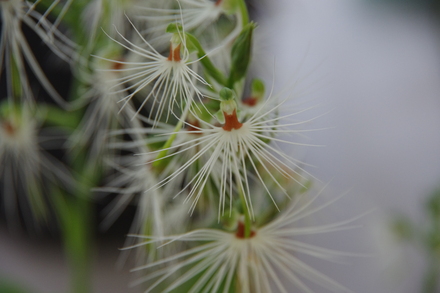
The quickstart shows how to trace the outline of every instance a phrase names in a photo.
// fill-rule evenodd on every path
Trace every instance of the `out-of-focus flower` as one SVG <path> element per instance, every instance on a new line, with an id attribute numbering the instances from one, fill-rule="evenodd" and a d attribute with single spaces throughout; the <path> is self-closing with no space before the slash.
<path id="1" fill-rule="evenodd" d="M 82 103 L 88 105 L 81 122 L 76 131 L 71 138 L 71 148 L 78 146 L 89 148 L 90 157 L 95 161 L 100 161 L 105 155 L 112 154 L 109 145 L 115 141 L 115 136 L 107 134 L 120 128 L 130 128 L 138 125 L 138 121 L 130 118 L 134 117 L 135 110 L 129 102 L 123 109 L 118 102 L 125 97 L 126 93 L 122 85 L 115 88 L 110 81 L 120 77 L 120 72 L 114 71 L 112 67 L 115 65 L 119 68 L 119 64 L 106 62 L 100 59 L 94 59 L 90 65 L 91 72 L 84 71 L 80 76 L 86 88 L 78 103 Z M 117 58 L 120 56 L 119 52 L 110 46 L 100 51 L 102 56 Z"/>
<path id="2" fill-rule="evenodd" d="M 253 228 L 249 238 L 244 238 L 244 225 L 239 219 L 235 233 L 214 229 L 202 229 L 175 236 L 161 237 L 131 235 L 147 240 L 138 246 L 165 241 L 165 245 L 172 245 L 176 242 L 183 242 L 190 246 L 189 249 L 134 269 L 133 271 L 152 270 L 146 276 L 138 280 L 136 284 L 150 282 L 145 292 L 153 292 L 160 287 L 163 292 L 170 292 L 177 289 L 185 288 L 186 292 L 229 292 L 234 289 L 246 293 L 291 292 L 292 285 L 301 292 L 313 292 L 304 280 L 315 283 L 333 292 L 351 292 L 351 291 L 315 269 L 301 260 L 298 255 L 306 255 L 329 261 L 338 261 L 348 256 L 359 256 L 359 254 L 342 252 L 311 245 L 294 238 L 301 235 L 312 235 L 354 228 L 350 224 L 361 216 L 344 221 L 314 226 L 302 226 L 301 221 L 326 207 L 335 200 L 318 205 L 312 205 L 320 193 L 313 195 L 306 193 L 309 199 L 297 198 L 283 211 L 276 217 L 268 223 L 258 228 Z"/>
<path id="3" fill-rule="evenodd" d="M 299 143 L 275 137 L 279 134 L 294 134 L 309 130 L 299 130 L 292 128 L 304 122 L 279 123 L 284 119 L 297 115 L 300 111 L 281 116 L 277 113 L 284 102 L 276 104 L 270 98 L 245 121 L 240 122 L 237 114 L 239 110 L 235 100 L 235 96 L 231 90 L 225 88 L 223 92 L 227 96 L 221 103 L 220 110 L 223 120 L 223 126 L 218 126 L 199 119 L 200 127 L 195 126 L 191 133 L 199 135 L 189 141 L 174 144 L 168 148 L 170 154 L 165 158 L 181 154 L 193 148 L 198 148 L 193 156 L 170 175 L 160 181 L 156 186 L 163 186 L 173 181 L 181 174 L 194 164 L 200 164 L 198 170 L 184 188 L 189 190 L 186 201 L 192 201 L 191 210 L 195 209 L 196 204 L 202 195 L 208 180 L 217 180 L 216 184 L 219 191 L 219 216 L 225 211 L 226 200 L 229 195 L 229 205 L 232 206 L 233 201 L 232 194 L 242 193 L 251 216 L 253 216 L 252 200 L 249 184 L 249 175 L 258 179 L 275 205 L 277 204 L 268 185 L 269 182 L 288 196 L 287 192 L 274 174 L 275 172 L 286 178 L 297 181 L 301 184 L 302 170 L 299 161 L 286 154 L 270 142 L 291 145 L 302 145 Z M 207 156 L 208 160 L 201 162 L 200 157 Z M 176 136 L 187 134 L 189 132 L 181 131 Z M 219 172 L 220 176 L 210 176 L 216 172 Z M 250 175 L 251 170 L 256 174 Z"/>
<path id="4" fill-rule="evenodd" d="M 29 45 L 23 32 L 21 27 L 26 26 L 33 30 L 50 49 L 60 58 L 69 62 L 76 56 L 74 49 L 75 45 L 57 30 L 56 26 L 52 24 L 45 18 L 50 9 L 43 15 L 36 11 L 35 7 L 39 0 L 32 4 L 28 1 L 16 0 L 9 0 L 5 1 L 0 1 L 0 10 L 2 22 L 2 27 L 0 43 L 0 75 L 3 70 L 6 70 L 7 88 L 8 97 L 16 97 L 33 99 L 32 88 L 28 80 L 26 69 L 27 64 L 43 87 L 54 100 L 60 105 L 67 107 L 67 104 L 52 85 L 42 70 Z M 54 6 L 58 1 L 54 1 Z"/>
<path id="5" fill-rule="evenodd" d="M 241 29 L 241 16 L 238 12 L 236 0 L 221 0 L 217 1 L 203 0 L 182 0 L 174 2 L 174 8 L 142 7 L 138 7 L 145 13 L 137 18 L 145 20 L 149 26 L 144 32 L 155 36 L 159 35 L 165 30 L 169 23 L 177 22 L 183 21 L 186 30 L 193 33 L 198 36 L 202 35 L 205 31 L 209 31 L 204 37 L 215 35 L 218 41 L 226 38 L 230 41 L 233 37 L 237 36 Z M 229 20 L 223 20 L 222 25 L 217 24 L 222 16 Z M 219 42 L 210 42 L 213 44 L 219 45 Z"/>
<path id="6" fill-rule="evenodd" d="M 25 222 L 30 228 L 35 228 L 39 223 L 47 218 L 49 209 L 48 202 L 49 184 L 61 184 L 70 189 L 73 185 L 73 181 L 65 167 L 42 148 L 42 144 L 47 142 L 48 138 L 39 135 L 41 123 L 44 113 L 39 113 L 26 107 L 12 106 L 8 103 L 2 103 L 0 117 L 0 180 L 3 186 L 1 194 L 4 211 L 10 225 L 18 225 L 18 206 L 22 209 Z"/>
<path id="7" fill-rule="evenodd" d="M 136 0 L 92 0 L 85 8 L 82 16 L 82 20 L 87 28 L 87 31 L 90 37 L 90 45 L 96 45 L 94 42 L 96 38 L 98 30 L 102 29 L 110 36 L 117 38 L 118 34 L 117 29 L 122 35 L 126 36 L 129 35 L 131 26 L 127 25 L 126 18 L 128 17 L 136 21 L 136 17 L 139 13 L 139 9 L 144 6 L 146 1 Z M 141 25 L 140 21 L 135 23 L 137 25 Z M 166 0 L 157 2 L 168 2 Z"/>
<path id="8" fill-rule="evenodd" d="M 134 56 L 127 58 L 134 61 L 124 61 L 97 57 L 121 65 L 119 69 L 110 69 L 121 74 L 123 76 L 111 81 L 114 85 L 115 92 L 119 92 L 118 87 L 125 84 L 127 85 L 123 90 L 132 92 L 119 102 L 123 102 L 123 108 L 136 94 L 143 94 L 142 90 L 146 89 L 148 91 L 136 114 L 149 102 L 149 107 L 150 117 L 157 121 L 160 119 L 165 112 L 167 119 L 172 111 L 176 104 L 182 109 L 191 106 L 195 96 L 201 99 L 202 95 L 197 86 L 197 82 L 207 85 L 209 84 L 190 67 L 197 65 L 196 64 L 198 60 L 190 61 L 190 54 L 186 45 L 186 38 L 183 32 L 173 34 L 170 43 L 170 49 L 168 57 L 164 56 L 151 46 L 149 42 L 143 37 L 137 29 L 133 26 L 139 38 L 143 43 L 144 48 L 134 43 L 118 32 L 119 36 L 123 39 L 123 43 L 112 38 L 112 40 L 126 49 Z"/>

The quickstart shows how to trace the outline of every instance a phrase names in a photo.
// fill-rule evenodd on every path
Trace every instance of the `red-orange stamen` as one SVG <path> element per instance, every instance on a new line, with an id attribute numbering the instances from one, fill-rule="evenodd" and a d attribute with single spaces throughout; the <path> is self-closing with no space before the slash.
<path id="1" fill-rule="evenodd" d="M 238 222 L 238 226 L 237 229 L 236 234 L 235 234 L 237 238 L 241 239 L 245 239 L 245 227 L 244 223 L 240 222 Z M 255 231 L 251 230 L 250 233 L 249 238 L 251 238 L 255 236 Z"/>
<path id="2" fill-rule="evenodd" d="M 10 122 L 6 121 L 3 123 L 3 127 L 8 135 L 11 136 L 15 134 L 15 129 L 14 127 Z"/>
<path id="3" fill-rule="evenodd" d="M 192 134 L 201 134 L 200 131 L 200 124 L 198 120 L 194 120 L 196 121 L 191 122 L 186 125 L 187 131 L 192 132 L 196 132 Z"/>
<path id="4" fill-rule="evenodd" d="M 229 115 L 225 112 L 222 113 L 224 113 L 225 123 L 223 127 L 224 130 L 227 131 L 232 131 L 230 130 L 235 129 L 237 130 L 241 128 L 243 124 L 240 122 L 239 122 L 236 114 L 236 110 L 235 109 L 231 115 Z"/>
<path id="5" fill-rule="evenodd" d="M 122 63 L 123 59 L 120 59 L 114 62 L 112 67 L 110 68 L 113 70 L 118 71 L 116 70 L 121 70 L 123 68 L 124 64 Z"/>
<path id="6" fill-rule="evenodd" d="M 256 98 L 252 97 L 248 97 L 244 99 L 243 98 L 242 103 L 245 105 L 253 107 L 254 106 L 258 103 L 258 100 Z"/>
<path id="7" fill-rule="evenodd" d="M 171 43 L 170 52 L 168 58 L 169 61 L 173 61 L 177 62 L 181 61 L 180 53 L 180 49 L 181 45 L 180 44 L 176 46 L 173 50 L 173 46 Z"/>

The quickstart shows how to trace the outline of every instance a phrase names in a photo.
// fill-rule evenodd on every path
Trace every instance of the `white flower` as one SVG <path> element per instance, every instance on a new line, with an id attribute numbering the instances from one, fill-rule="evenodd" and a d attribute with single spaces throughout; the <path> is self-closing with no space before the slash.
<path id="1" fill-rule="evenodd" d="M 221 0 L 217 1 L 203 0 L 180 0 L 175 2 L 174 8 L 158 8 L 145 5 L 139 7 L 140 11 L 145 12 L 136 18 L 147 21 L 147 29 L 141 32 L 150 35 L 151 42 L 161 48 L 166 44 L 167 40 L 163 33 L 169 24 L 175 22 L 183 22 L 185 30 L 195 35 L 199 40 L 204 48 L 209 51 L 208 55 L 217 67 L 223 72 L 228 72 L 230 64 L 230 48 L 234 39 L 238 36 L 242 29 L 242 17 L 237 8 L 232 2 L 237 1 Z"/>
<path id="2" fill-rule="evenodd" d="M 224 211 L 228 196 L 231 207 L 234 194 L 242 193 L 251 216 L 253 217 L 252 199 L 249 184 L 251 178 L 261 182 L 268 195 L 277 207 L 277 204 L 267 184 L 272 184 L 288 196 L 287 192 L 279 181 L 280 176 L 293 180 L 301 184 L 302 176 L 299 171 L 305 172 L 301 169 L 301 162 L 289 156 L 277 147 L 277 142 L 289 145 L 304 145 L 287 139 L 276 138 L 276 134 L 296 134 L 310 130 L 303 130 L 293 129 L 293 127 L 302 125 L 308 121 L 285 123 L 280 122 L 306 110 L 297 111 L 280 117 L 277 113 L 286 100 L 276 105 L 268 98 L 249 119 L 240 122 L 237 115 L 237 106 L 234 100 L 223 102 L 221 107 L 225 120 L 223 125 L 219 126 L 199 120 L 200 127 L 196 127 L 191 133 L 199 135 L 190 141 L 173 144 L 168 150 L 170 154 L 166 158 L 178 155 L 196 147 L 198 151 L 188 160 L 170 175 L 160 181 L 157 187 L 165 185 L 173 181 L 195 164 L 199 164 L 198 171 L 184 187 L 189 190 L 186 201 L 192 201 L 191 210 L 195 209 L 197 202 L 204 193 L 204 188 L 209 180 L 215 180 L 219 191 L 219 217 Z M 188 134 L 186 131 L 179 131 L 176 136 Z M 208 160 L 200 161 L 203 156 L 210 158 Z M 220 174 L 217 176 L 211 176 L 216 173 Z"/>
<path id="3" fill-rule="evenodd" d="M 143 94 L 142 89 L 148 90 L 144 99 L 136 114 L 149 102 L 150 104 L 149 110 L 150 116 L 157 122 L 165 112 L 167 119 L 176 104 L 182 109 L 190 107 L 196 95 L 200 100 L 202 97 L 201 93 L 197 86 L 197 82 L 207 85 L 209 84 L 190 67 L 195 67 L 198 60 L 190 61 L 190 54 L 186 46 L 185 34 L 181 32 L 172 36 L 171 40 L 170 50 L 168 58 L 162 55 L 152 47 L 148 41 L 141 35 L 137 29 L 133 27 L 145 48 L 135 44 L 117 31 L 123 42 L 120 42 L 110 37 L 115 42 L 123 47 L 140 60 L 130 61 L 115 60 L 97 57 L 109 61 L 122 65 L 122 68 L 114 70 L 120 72 L 124 76 L 111 81 L 116 89 L 122 85 L 129 84 L 124 90 L 128 90 L 132 92 L 119 102 L 124 102 L 123 107 L 137 94 Z"/>
<path id="4" fill-rule="evenodd" d="M 48 215 L 48 199 L 47 195 L 49 191 L 48 184 L 61 184 L 69 188 L 74 187 L 72 179 L 63 165 L 49 154 L 42 149 L 42 144 L 51 138 L 39 136 L 39 127 L 42 121 L 37 118 L 36 112 L 31 110 L 26 107 L 19 108 L 3 104 L 1 108 L 0 119 L 0 181 L 2 182 L 3 188 L 1 195 L 8 222 L 12 225 L 19 225 L 17 210 L 19 206 L 23 211 L 25 224 L 31 227 L 36 227 L 42 220 L 46 220 Z"/>
<path id="5" fill-rule="evenodd" d="M 147 160 L 146 157 L 123 156 L 119 158 L 118 163 L 114 162 L 108 162 L 118 173 L 116 176 L 112 177 L 107 186 L 95 189 L 95 191 L 114 194 L 114 197 L 104 211 L 106 216 L 101 225 L 102 229 L 107 229 L 120 215 L 129 205 L 135 205 L 136 211 L 129 233 L 146 233 L 158 237 L 162 237 L 171 233 L 181 233 L 188 219 L 182 212 L 179 221 L 173 224 L 169 222 L 169 212 L 173 210 L 174 216 L 179 212 L 172 208 L 171 204 L 165 208 L 169 200 L 169 196 L 161 190 L 156 190 L 146 195 L 144 191 L 157 183 L 156 176 L 149 166 L 139 164 L 140 159 Z M 151 261 L 157 258 L 157 254 L 161 255 L 162 252 L 152 248 L 148 252 L 144 249 L 139 249 L 136 255 L 136 263 Z M 135 239 L 131 238 L 127 238 L 125 245 L 134 245 Z M 128 255 L 123 253 L 120 263 L 124 262 Z M 181 209 L 182 205 L 176 205 Z"/>
<path id="6" fill-rule="evenodd" d="M 66 103 L 54 88 L 43 72 L 31 49 L 22 30 L 22 26 L 26 26 L 33 30 L 57 56 L 66 61 L 70 61 L 75 55 L 73 47 L 75 45 L 70 41 L 56 29 L 56 25 L 53 25 L 47 21 L 45 15 L 50 12 L 50 8 L 43 16 L 34 10 L 36 5 L 40 1 L 36 1 L 33 5 L 27 1 L 17 0 L 8 0 L 4 1 L 0 1 L 0 10 L 2 22 L 2 27 L 0 45 L 0 71 L 5 70 L 8 84 L 7 92 L 10 97 L 15 96 L 19 96 L 27 98 L 32 98 L 31 86 L 28 80 L 26 70 L 26 62 L 40 83 L 52 98 L 61 105 L 66 106 Z M 22 93 L 14 93 L 13 83 L 20 85 L 20 89 Z M 17 71 L 19 80 L 13 80 L 14 73 L 13 70 Z M 57 1 L 54 1 L 52 7 L 56 5 Z M 58 24 L 60 17 L 54 22 Z M 67 8 L 70 1 L 64 6 Z M 63 10 L 62 14 L 66 12 Z"/>
<path id="7" fill-rule="evenodd" d="M 179 4 L 179 7 L 175 9 L 148 7 L 138 7 L 142 10 L 146 11 L 147 16 L 139 16 L 139 18 L 144 19 L 155 24 L 144 32 L 156 34 L 165 29 L 169 23 L 182 19 L 185 25 L 185 29 L 189 31 L 195 31 L 197 35 L 205 30 L 219 19 L 223 15 L 231 17 L 227 2 L 232 2 L 230 1 L 216 1 L 216 2 L 208 0 L 180 0 L 175 2 Z M 240 21 L 237 21 L 237 26 L 241 27 Z"/>
<path id="8" fill-rule="evenodd" d="M 90 65 L 91 73 L 85 72 L 81 75 L 81 79 L 87 88 L 81 97 L 79 103 L 87 104 L 87 108 L 83 116 L 80 124 L 71 139 L 71 148 L 75 148 L 77 145 L 90 149 L 90 157 L 94 162 L 102 160 L 102 154 L 109 155 L 109 145 L 115 141 L 115 137 L 107 134 L 122 127 L 131 127 L 138 126 L 139 121 L 135 119 L 131 120 L 134 115 L 135 111 L 132 105 L 128 104 L 122 109 L 118 101 L 124 98 L 126 93 L 122 85 L 116 89 L 111 90 L 112 84 L 108 81 L 118 78 L 121 73 L 109 70 L 114 64 L 118 69 L 120 64 L 104 62 L 100 59 L 96 59 Z M 102 55 L 114 57 L 119 55 L 111 48 L 100 51 Z"/>
<path id="9" fill-rule="evenodd" d="M 187 250 L 152 263 L 137 267 L 133 271 L 150 269 L 149 273 L 134 284 L 149 282 L 145 293 L 161 288 L 161 292 L 171 292 L 177 289 L 185 288 L 186 292 L 229 292 L 234 288 L 237 292 L 248 293 L 292 292 L 292 285 L 300 292 L 313 292 L 303 280 L 315 283 L 333 292 L 351 292 L 351 291 L 302 261 L 298 256 L 302 254 L 329 261 L 338 261 L 348 256 L 361 256 L 357 254 L 341 252 L 312 245 L 299 241 L 295 237 L 302 235 L 320 234 L 349 229 L 357 227 L 349 224 L 364 215 L 344 221 L 316 226 L 299 226 L 300 221 L 333 203 L 338 198 L 317 206 L 311 206 L 319 194 L 305 201 L 297 199 L 274 219 L 262 227 L 253 229 L 249 238 L 244 238 L 244 224 L 239 222 L 235 233 L 214 229 L 200 229 L 180 235 L 161 238 L 148 236 L 133 236 L 146 239 L 144 243 L 137 246 L 164 241 L 169 241 L 164 245 L 171 245 L 175 242 L 183 242 L 191 246 Z"/>
<path id="10" fill-rule="evenodd" d="M 93 0 L 87 5 L 82 14 L 82 20 L 85 24 L 85 26 L 90 37 L 90 45 L 93 45 L 96 38 L 97 31 L 102 28 L 105 32 L 115 38 L 117 34 L 114 28 L 118 28 L 122 35 L 127 36 L 130 32 L 130 27 L 126 23 L 126 18 L 128 17 L 133 18 L 133 16 L 137 15 L 139 11 L 138 5 L 142 5 L 146 1 L 136 0 Z"/>
<path id="11" fill-rule="evenodd" d="M 148 145 L 164 144 L 168 138 L 167 134 L 173 131 L 173 126 L 163 123 L 158 123 L 156 128 L 144 128 L 140 126 L 113 131 L 108 135 L 115 138 L 113 142 L 108 145 L 110 149 L 129 153 L 129 155 L 121 156 L 113 161 L 107 162 L 120 173 L 110 180 L 108 186 L 96 190 L 120 194 L 113 201 L 106 219 L 103 223 L 105 227 L 109 226 L 129 203 L 139 194 L 142 199 L 138 202 L 146 204 L 138 204 L 139 215 L 136 226 L 132 233 L 139 233 L 146 230 L 139 228 L 156 212 L 150 210 L 159 204 L 145 203 L 149 201 L 161 201 L 160 209 L 164 209 L 166 203 L 166 210 L 171 209 L 175 206 L 185 209 L 185 219 L 181 219 L 176 223 L 162 220 L 152 221 L 163 227 L 170 227 L 162 229 L 160 234 L 165 235 L 172 233 L 180 233 L 185 230 L 180 228 L 191 220 L 187 217 L 187 208 L 183 205 L 181 200 L 174 200 L 175 194 L 180 192 L 181 186 L 188 182 L 197 171 L 192 170 L 180 176 L 173 184 L 168 184 L 159 189 L 151 190 L 160 180 L 171 173 L 198 152 L 196 148 L 191 149 L 184 153 L 174 157 L 165 165 L 153 166 L 149 163 L 156 159 L 155 155 L 148 151 Z M 197 134 L 193 134 L 189 132 L 176 138 L 176 142 L 191 142 Z M 139 114 L 138 119 L 149 124 L 155 122 Z M 130 140 L 123 140 L 124 136 L 130 136 Z M 139 153 L 133 157 L 133 153 Z M 210 208 L 209 204 L 204 208 Z M 198 220 L 203 218 L 199 215 Z"/>

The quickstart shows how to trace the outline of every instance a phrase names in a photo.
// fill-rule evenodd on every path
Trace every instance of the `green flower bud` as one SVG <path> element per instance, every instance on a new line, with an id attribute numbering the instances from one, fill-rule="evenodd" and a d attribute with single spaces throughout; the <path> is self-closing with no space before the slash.
<path id="1" fill-rule="evenodd" d="M 235 93 L 230 89 L 225 87 L 219 92 L 221 102 L 220 105 L 220 111 L 229 115 L 230 115 L 235 111 L 237 110 L 237 106 Z"/>
<path id="2" fill-rule="evenodd" d="M 171 33 L 176 34 L 183 32 L 183 28 L 181 24 L 179 23 L 171 23 L 167 26 L 166 31 L 167 33 Z"/>
<path id="3" fill-rule="evenodd" d="M 232 64 L 229 78 L 228 83 L 229 87 L 233 88 L 234 84 L 238 82 L 245 77 L 250 61 L 251 50 L 252 38 L 253 31 L 256 27 L 256 23 L 250 23 L 245 26 L 240 34 L 235 41 L 232 48 L 231 52 L 231 56 Z"/>
<path id="4" fill-rule="evenodd" d="M 235 96 L 234 92 L 230 89 L 226 87 L 224 87 L 219 93 L 221 101 L 235 100 Z"/>
<path id="5" fill-rule="evenodd" d="M 254 79 L 252 82 L 251 87 L 251 96 L 258 99 L 259 101 L 263 100 L 265 92 L 265 86 L 262 80 L 258 79 Z"/>

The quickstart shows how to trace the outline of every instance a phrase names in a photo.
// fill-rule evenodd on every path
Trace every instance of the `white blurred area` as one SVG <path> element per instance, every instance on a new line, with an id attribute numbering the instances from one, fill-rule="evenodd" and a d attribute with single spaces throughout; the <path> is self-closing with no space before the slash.
<path id="1" fill-rule="evenodd" d="M 359 253 L 371 253 L 371 257 L 355 257 L 348 261 L 349 265 L 331 264 L 312 260 L 313 266 L 357 293 L 410 293 L 421 292 L 421 282 L 425 268 L 424 255 L 414 247 L 394 242 L 387 225 L 393 212 L 404 212 L 418 224 L 423 220 L 423 202 L 440 183 L 440 24 L 427 11 L 376 2 L 345 0 L 279 0 L 265 2 L 261 11 L 259 33 L 266 44 L 260 48 L 275 57 L 275 84 L 278 89 L 297 83 L 300 93 L 298 99 L 321 106 L 321 112 L 331 111 L 306 128 L 331 127 L 325 130 L 309 133 L 309 143 L 325 145 L 325 147 L 307 147 L 303 161 L 317 167 L 307 169 L 324 183 L 331 181 L 329 190 L 339 192 L 350 191 L 347 196 L 335 204 L 333 212 L 339 220 L 376 208 L 374 212 L 356 222 L 364 226 L 355 231 L 340 233 L 327 243 L 324 236 L 313 244 Z M 324 292 L 322 288 L 314 287 L 316 292 Z"/>
<path id="2" fill-rule="evenodd" d="M 352 258 L 348 265 L 334 264 L 313 261 L 311 265 L 357 293 L 419 293 L 424 264 L 423 256 L 414 249 L 394 243 L 385 226 L 390 211 L 400 211 L 406 213 L 416 221 L 422 220 L 422 202 L 440 182 L 440 27 L 428 13 L 415 10 L 351 0 L 266 0 L 261 6 L 258 32 L 266 43 L 260 46 L 275 57 L 276 84 L 280 89 L 294 79 L 309 92 L 304 97 L 331 111 L 313 123 L 313 127 L 335 127 L 327 130 L 310 133 L 310 142 L 327 146 L 307 148 L 303 161 L 316 166 L 309 171 L 324 183 L 330 181 L 331 189 L 343 192 L 350 189 L 349 194 L 335 205 L 340 218 L 351 217 L 376 207 L 376 211 L 358 221 L 363 227 L 342 235 L 344 246 L 339 239 L 332 241 L 333 248 L 362 253 L 372 253 L 371 257 Z M 11 236 L 2 230 L 0 244 L 0 275 L 18 281 L 28 288 L 36 288 L 32 292 L 66 292 L 68 284 L 67 269 L 59 247 L 26 243 L 26 237 Z M 137 291 L 127 289 L 128 273 L 117 272 L 114 266 L 119 251 L 107 248 L 105 252 L 97 252 L 95 271 L 95 292 L 117 293 Z M 315 243 L 325 248 L 327 243 Z M 321 292 L 319 287 L 314 287 L 317 293 Z"/>

